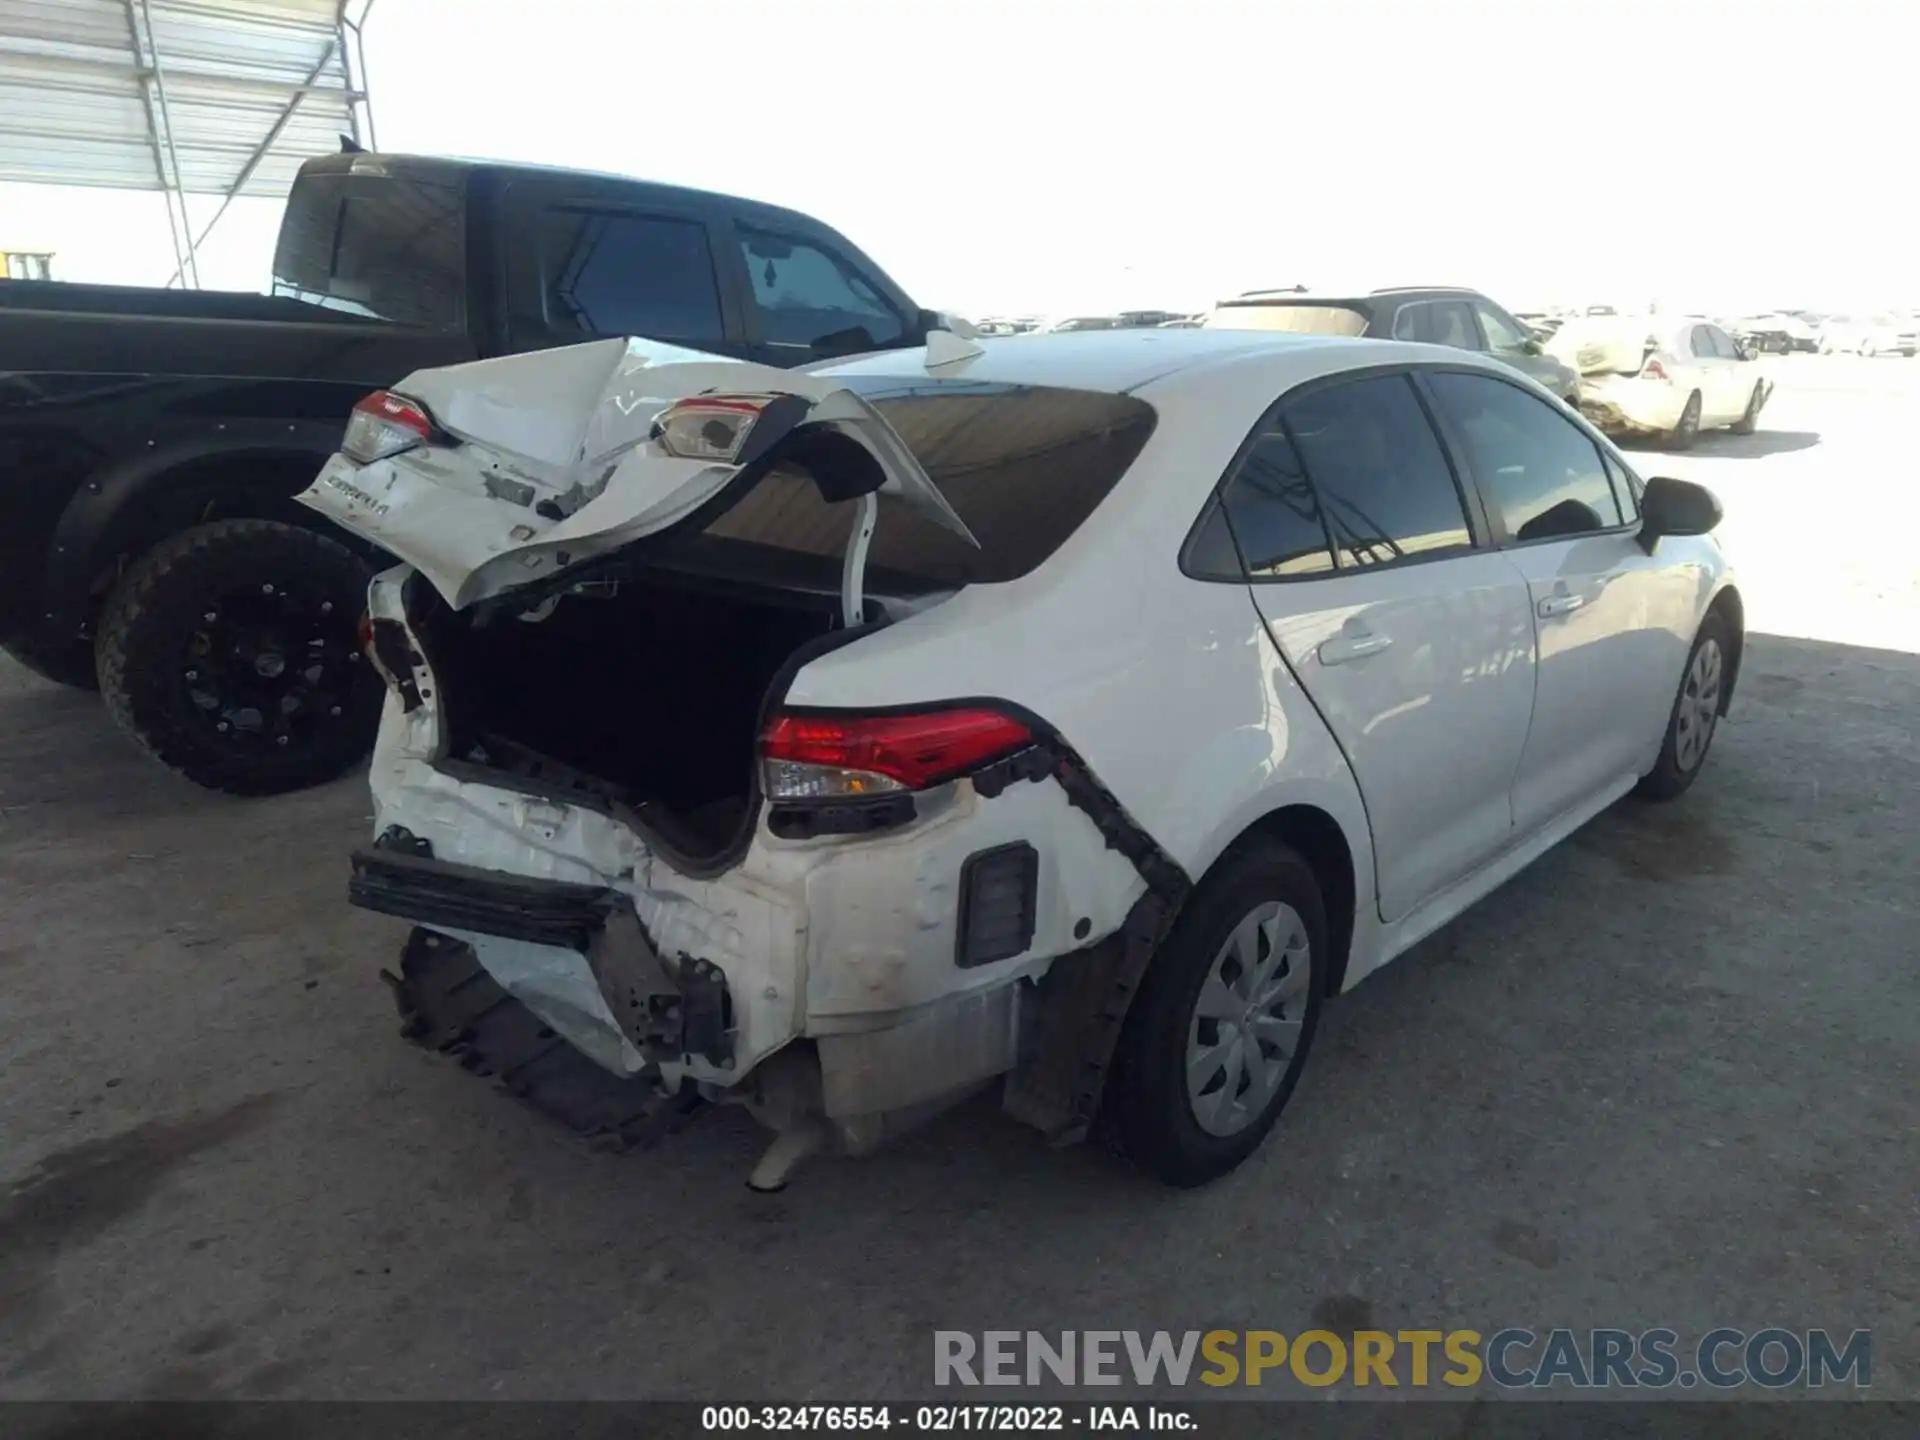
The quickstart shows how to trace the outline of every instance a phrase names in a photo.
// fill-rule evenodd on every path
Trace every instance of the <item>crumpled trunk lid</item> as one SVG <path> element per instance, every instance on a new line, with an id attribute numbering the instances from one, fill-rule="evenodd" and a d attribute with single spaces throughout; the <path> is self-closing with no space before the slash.
<path id="1" fill-rule="evenodd" d="M 821 428 L 852 440 L 877 464 L 831 479 L 815 476 L 830 500 L 889 493 L 972 542 L 973 537 L 892 427 L 865 399 L 832 379 L 710 355 L 642 339 L 616 339 L 414 372 L 391 391 L 423 407 L 445 437 L 372 462 L 338 452 L 297 500 L 411 565 L 456 609 L 547 578 L 582 562 L 714 513 L 708 503 L 739 479 L 739 495 L 778 461 L 788 441 Z M 666 448 L 657 421 L 673 404 L 710 396 L 767 401 L 731 460 L 689 458 Z"/>

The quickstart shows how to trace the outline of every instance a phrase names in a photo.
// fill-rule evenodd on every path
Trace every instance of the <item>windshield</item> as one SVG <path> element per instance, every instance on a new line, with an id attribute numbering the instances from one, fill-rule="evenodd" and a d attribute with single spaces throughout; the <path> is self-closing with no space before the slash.
<path id="1" fill-rule="evenodd" d="M 1366 314 L 1357 308 L 1341 305 L 1317 304 L 1264 303 L 1244 305 L 1222 305 L 1205 317 L 1203 328 L 1264 331 L 1356 337 L 1364 334 L 1369 322 Z"/>
<path id="2" fill-rule="evenodd" d="M 464 325 L 464 207 L 460 187 L 415 176 L 310 170 L 299 177 L 289 197 L 274 259 L 272 294 L 364 318 L 432 330 L 457 330 Z"/>

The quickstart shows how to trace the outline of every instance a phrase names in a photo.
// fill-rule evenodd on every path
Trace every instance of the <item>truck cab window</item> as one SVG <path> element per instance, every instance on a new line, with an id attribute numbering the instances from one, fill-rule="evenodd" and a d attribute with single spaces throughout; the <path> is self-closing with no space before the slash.
<path id="1" fill-rule="evenodd" d="M 744 260 L 759 311 L 762 340 L 773 345 L 806 347 L 821 354 L 851 353 L 894 344 L 904 337 L 906 326 L 880 292 L 836 255 L 810 242 L 738 225 Z"/>
<path id="2" fill-rule="evenodd" d="M 541 270 L 547 328 L 560 335 L 639 336 L 694 346 L 716 346 L 725 336 L 718 288 L 705 224 L 694 220 L 583 210 L 553 210 L 544 215 L 541 233 Z"/>

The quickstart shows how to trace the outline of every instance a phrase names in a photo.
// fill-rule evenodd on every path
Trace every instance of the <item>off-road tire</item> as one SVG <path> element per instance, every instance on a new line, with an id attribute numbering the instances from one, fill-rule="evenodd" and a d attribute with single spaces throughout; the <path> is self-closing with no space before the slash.
<path id="1" fill-rule="evenodd" d="M 358 660 L 352 629 L 363 612 L 371 567 L 346 546 L 318 532 L 276 522 L 237 518 L 201 525 L 168 538 L 137 560 L 110 595 L 102 613 L 96 645 L 100 686 L 114 720 L 154 757 L 201 786 L 238 795 L 269 795 L 301 789 L 335 778 L 368 755 L 377 727 L 384 689 L 373 666 Z M 218 597 L 268 585 L 293 586 L 324 595 L 344 620 L 342 651 L 359 666 L 340 696 L 340 714 L 283 749 L 272 750 L 219 735 L 191 701 L 182 678 L 190 641 L 205 609 Z"/>
<path id="2" fill-rule="evenodd" d="M 1121 1150 L 1140 1168 L 1168 1185 L 1185 1188 L 1206 1184 L 1235 1168 L 1258 1148 L 1284 1109 L 1304 1066 L 1324 1001 L 1330 954 L 1324 902 L 1310 866 L 1294 850 L 1272 842 L 1258 842 L 1225 857 L 1198 887 L 1149 967 L 1123 1026 L 1104 1108 Z M 1308 933 L 1310 970 L 1299 1042 L 1286 1073 L 1261 1116 L 1238 1133 L 1223 1137 L 1206 1132 L 1194 1117 L 1185 1076 L 1186 1053 L 1195 1003 L 1221 949 L 1239 922 L 1262 903 L 1276 900 L 1293 906 Z"/>
<path id="3" fill-rule="evenodd" d="M 76 638 L 70 641 L 49 643 L 33 639 L 21 638 L 2 647 L 10 657 L 37 676 L 57 684 L 85 690 L 99 689 L 94 647 L 84 640 Z"/>
<path id="4" fill-rule="evenodd" d="M 1677 730 L 1681 706 L 1697 655 L 1710 638 L 1720 646 L 1722 668 L 1714 731 L 1716 735 L 1720 724 L 1719 712 L 1724 711 L 1732 664 L 1728 625 L 1720 614 L 1710 611 L 1703 621 L 1687 654 L 1655 766 L 1638 782 L 1633 793 L 1641 799 L 1659 801 L 1673 800 L 1690 788 L 1703 768 L 1710 753 L 1713 735 L 1709 735 L 1704 748 L 1691 768 L 1683 768 L 1676 758 Z"/>
<path id="5" fill-rule="evenodd" d="M 1730 433 L 1737 435 L 1751 435 L 1757 432 L 1759 417 L 1763 403 L 1762 385 L 1756 383 L 1747 406 L 1741 418 L 1730 427 Z"/>
<path id="6" fill-rule="evenodd" d="M 490 977 L 469 945 L 424 929 L 414 929 L 402 953 L 400 973 L 382 972 L 400 1010 L 402 1036 L 428 1050 L 457 1059 L 461 1066 L 599 1147 L 622 1150 L 647 1145 L 682 1126 L 703 1107 L 691 1090 L 683 1097 L 665 1096 L 649 1082 L 615 1076 L 569 1044 Z"/>

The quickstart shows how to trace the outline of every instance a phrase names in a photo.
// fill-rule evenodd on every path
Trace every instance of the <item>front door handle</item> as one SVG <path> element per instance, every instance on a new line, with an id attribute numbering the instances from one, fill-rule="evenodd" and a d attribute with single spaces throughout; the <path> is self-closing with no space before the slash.
<path id="1" fill-rule="evenodd" d="M 1391 638 L 1381 634 L 1338 635 L 1325 641 L 1318 648 L 1317 653 L 1322 664 L 1332 666 L 1380 653 L 1391 646 Z"/>
<path id="2" fill-rule="evenodd" d="M 1537 608 L 1538 614 L 1544 618 L 1551 618 L 1571 613 L 1586 604 L 1584 596 L 1575 594 L 1556 594 L 1539 600 Z"/>

